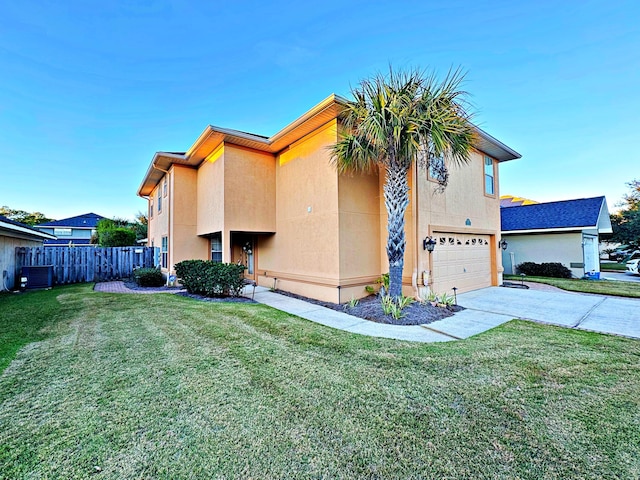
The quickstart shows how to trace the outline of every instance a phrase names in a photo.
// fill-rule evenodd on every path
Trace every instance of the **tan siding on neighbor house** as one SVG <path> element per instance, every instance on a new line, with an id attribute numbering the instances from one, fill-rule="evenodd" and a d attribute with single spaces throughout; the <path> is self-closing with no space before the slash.
<path id="1" fill-rule="evenodd" d="M 514 262 L 513 267 L 524 262 L 547 263 L 558 262 L 571 270 L 573 275 L 579 278 L 585 274 L 584 268 L 570 268 L 571 263 L 583 264 L 582 232 L 574 232 L 518 235 L 514 234 L 509 234 L 504 237 L 508 244 L 508 248 L 502 255 L 504 262 L 509 268 L 507 273 L 511 273 L 511 255 L 513 252 Z"/>

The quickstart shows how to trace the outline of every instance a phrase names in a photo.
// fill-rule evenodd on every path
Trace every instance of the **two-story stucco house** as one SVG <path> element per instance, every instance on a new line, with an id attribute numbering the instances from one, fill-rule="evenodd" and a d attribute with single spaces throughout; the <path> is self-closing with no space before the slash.
<path id="1" fill-rule="evenodd" d="M 329 147 L 337 141 L 340 127 L 338 117 L 345 100 L 332 95 L 271 137 L 208 126 L 185 153 L 157 152 L 137 192 L 149 202 L 149 245 L 160 247 L 163 271 L 170 272 L 178 261 L 194 258 L 228 262 L 242 262 L 247 266 L 246 275 L 262 286 L 273 287 L 314 298 L 337 302 L 365 296 L 364 288 L 388 270 L 386 251 L 386 212 L 382 196 L 384 173 L 339 175 L 331 164 Z M 502 283 L 502 266 L 498 244 L 500 237 L 499 163 L 521 157 L 518 153 L 477 128 L 476 147 L 467 166 L 451 170 L 449 185 L 443 193 L 436 193 L 437 184 L 427 170 L 416 165 L 410 174 L 411 200 L 406 216 L 407 240 L 404 275 L 405 294 L 423 294 L 427 285 L 435 292 L 449 292 L 456 286 L 460 292 Z M 432 254 L 422 247 L 426 236 L 437 240 Z"/>

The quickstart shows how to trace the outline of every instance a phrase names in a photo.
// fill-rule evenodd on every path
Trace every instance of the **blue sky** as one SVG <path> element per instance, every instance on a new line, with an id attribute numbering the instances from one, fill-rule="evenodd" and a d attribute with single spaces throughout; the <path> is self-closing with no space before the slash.
<path id="1" fill-rule="evenodd" d="M 55 219 L 92 211 L 107 216 L 130 217 L 147 206 L 135 193 L 155 151 L 185 151 L 208 124 L 270 136 L 333 92 L 347 97 L 359 80 L 389 68 L 423 68 L 445 73 L 451 66 L 467 70 L 466 85 L 480 126 L 522 154 L 524 158 L 501 165 L 501 192 L 544 201 L 606 195 L 611 209 L 627 191 L 625 183 L 640 176 L 637 150 L 640 73 L 640 4 L 635 1 L 523 1 L 417 1 L 229 2 L 133 1 L 112 2 L 24 0 L 0 4 L 0 205 L 44 213 Z"/>

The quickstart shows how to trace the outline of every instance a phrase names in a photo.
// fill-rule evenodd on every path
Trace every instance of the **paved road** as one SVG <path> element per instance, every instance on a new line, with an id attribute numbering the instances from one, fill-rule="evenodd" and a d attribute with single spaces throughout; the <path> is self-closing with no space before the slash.
<path id="1" fill-rule="evenodd" d="M 632 282 L 640 282 L 640 275 L 629 274 L 622 272 L 601 272 L 601 278 L 604 279 Z"/>

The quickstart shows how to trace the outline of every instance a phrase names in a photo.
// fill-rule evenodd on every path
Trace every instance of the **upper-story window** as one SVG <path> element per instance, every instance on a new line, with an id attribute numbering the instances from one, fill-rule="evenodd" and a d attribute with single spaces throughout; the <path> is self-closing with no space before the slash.
<path id="1" fill-rule="evenodd" d="M 441 156 L 431 158 L 429 162 L 428 173 L 428 179 L 439 182 L 446 178 L 447 172 L 444 157 L 443 155 L 439 155 Z"/>
<path id="2" fill-rule="evenodd" d="M 57 236 L 71 236 L 72 234 L 72 229 L 70 228 L 54 228 L 54 235 Z"/>
<path id="3" fill-rule="evenodd" d="M 157 198 L 157 203 L 158 213 L 161 213 L 162 209 L 162 193 L 160 188 L 158 189 Z"/>
<path id="4" fill-rule="evenodd" d="M 495 177 L 494 162 L 492 158 L 485 156 L 484 159 L 484 168 L 485 190 L 485 194 L 490 195 L 495 195 Z"/>
<path id="5" fill-rule="evenodd" d="M 149 201 L 149 218 L 153 218 L 154 210 L 154 202 L 152 197 Z"/>
<path id="6" fill-rule="evenodd" d="M 167 176 L 165 175 L 163 182 L 163 196 L 165 196 L 166 197 L 168 193 L 168 185 Z"/>

